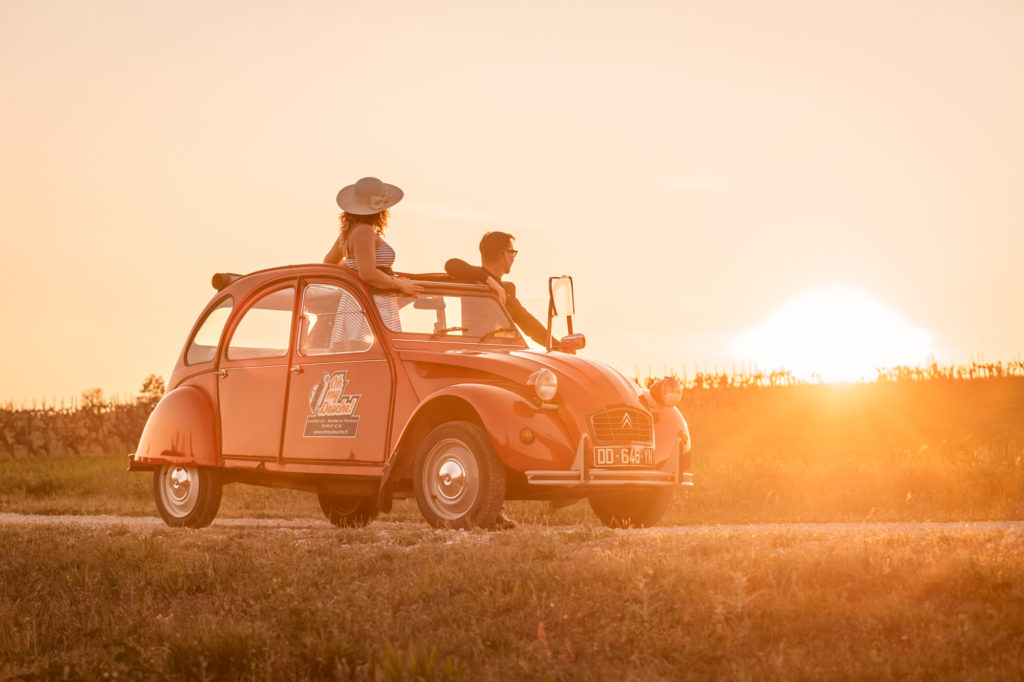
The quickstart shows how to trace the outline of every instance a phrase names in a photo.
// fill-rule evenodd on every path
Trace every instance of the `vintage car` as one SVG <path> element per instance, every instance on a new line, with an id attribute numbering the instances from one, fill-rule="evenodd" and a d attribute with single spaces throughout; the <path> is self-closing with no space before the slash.
<path id="1" fill-rule="evenodd" d="M 404 275 L 422 284 L 423 293 L 413 298 L 369 289 L 349 267 L 319 264 L 279 267 L 245 275 L 215 274 L 215 295 L 198 318 L 169 379 L 167 391 L 150 416 L 129 464 L 130 471 L 152 471 L 155 501 L 160 516 L 171 526 L 204 527 L 218 512 L 223 484 L 236 482 L 314 492 L 326 517 L 338 526 L 358 526 L 391 509 L 392 499 L 414 497 L 426 521 L 438 528 L 491 527 L 500 516 L 504 500 L 549 500 L 561 506 L 586 498 L 601 521 L 613 527 L 649 526 L 663 517 L 676 487 L 691 485 L 689 427 L 676 407 L 682 387 L 669 376 L 645 390 L 609 366 L 574 355 L 586 340 L 572 332 L 573 293 L 571 277 L 550 278 L 548 327 L 566 325 L 568 334 L 552 348 L 532 351 L 499 302 L 484 285 L 458 282 L 444 275 Z"/>

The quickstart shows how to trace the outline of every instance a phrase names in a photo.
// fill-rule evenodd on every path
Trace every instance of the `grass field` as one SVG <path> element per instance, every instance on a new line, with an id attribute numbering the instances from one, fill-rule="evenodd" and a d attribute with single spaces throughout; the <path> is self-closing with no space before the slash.
<path id="1" fill-rule="evenodd" d="M 810 522 L 1024 520 L 1024 378 L 966 380 L 856 386 L 753 387 L 709 393 L 683 407 L 695 441 L 693 472 L 698 486 L 676 498 L 661 527 L 642 532 L 605 530 L 584 504 L 555 510 L 542 503 L 509 503 L 509 514 L 524 524 L 514 532 L 443 532 L 429 529 L 410 500 L 364 530 L 340 530 L 327 525 L 312 494 L 228 485 L 219 517 L 305 518 L 309 523 L 253 528 L 218 525 L 198 530 L 0 525 L 0 679 L 406 679 L 887 679 L 1024 680 L 1024 536 L 1014 529 L 836 530 L 825 527 L 714 528 L 711 524 Z M 102 455 L 0 458 L 0 512 L 155 516 L 148 475 L 127 473 L 125 453 Z"/>
<path id="2" fill-rule="evenodd" d="M 1024 536 L 1009 530 L 937 530 L 891 534 L 801 530 L 610 531 L 590 524 L 557 528 L 532 527 L 503 533 L 436 531 L 418 525 L 385 523 L 361 530 L 317 528 L 171 530 L 0 527 L 0 677 L 14 679 L 353 679 L 357 680 L 536 679 L 596 680 L 783 679 L 1017 680 L 1024 675 Z"/>

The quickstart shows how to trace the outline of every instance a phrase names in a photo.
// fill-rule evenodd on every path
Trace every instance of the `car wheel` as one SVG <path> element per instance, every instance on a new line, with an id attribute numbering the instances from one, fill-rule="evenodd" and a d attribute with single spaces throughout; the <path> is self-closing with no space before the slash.
<path id="1" fill-rule="evenodd" d="M 318 491 L 317 497 L 321 509 L 331 523 L 340 527 L 361 527 L 366 525 L 377 516 L 378 510 L 376 497 L 365 497 L 346 495 L 334 495 Z"/>
<path id="2" fill-rule="evenodd" d="M 475 527 L 492 527 L 501 511 L 505 492 L 505 470 L 484 430 L 476 423 L 457 421 L 444 424 L 434 429 L 421 444 L 415 458 L 413 488 L 418 505 L 427 522 L 437 528 L 465 529 Z"/>
<path id="3" fill-rule="evenodd" d="M 222 498 L 222 482 L 217 472 L 209 468 L 192 466 L 173 465 L 161 467 L 154 472 L 153 482 L 155 502 L 160 516 L 169 526 L 199 528 L 208 526 L 216 516 Z"/>
<path id="4" fill-rule="evenodd" d="M 664 515 L 672 500 L 672 488 L 666 487 L 652 489 L 611 491 L 592 494 L 589 499 L 590 506 L 602 523 L 613 528 L 641 528 L 655 525 Z"/>

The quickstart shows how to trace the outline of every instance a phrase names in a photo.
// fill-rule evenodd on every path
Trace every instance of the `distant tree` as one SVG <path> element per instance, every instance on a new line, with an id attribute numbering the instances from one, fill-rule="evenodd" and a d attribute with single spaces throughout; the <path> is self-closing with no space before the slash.
<path id="1" fill-rule="evenodd" d="M 82 405 L 83 409 L 92 410 L 99 409 L 105 406 L 105 401 L 102 389 L 98 388 L 92 388 L 82 391 L 81 395 Z"/>
<path id="2" fill-rule="evenodd" d="M 156 403 L 161 399 L 165 392 L 165 384 L 164 380 L 160 375 L 152 374 L 145 378 L 140 393 L 139 402 L 148 403 Z"/>

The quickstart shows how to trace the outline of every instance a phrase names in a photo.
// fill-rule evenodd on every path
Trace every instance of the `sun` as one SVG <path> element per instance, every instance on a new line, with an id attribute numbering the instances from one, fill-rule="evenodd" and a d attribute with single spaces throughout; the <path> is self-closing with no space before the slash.
<path id="1" fill-rule="evenodd" d="M 932 334 L 909 323 L 880 301 L 857 289 L 836 286 L 818 289 L 800 296 L 781 307 L 762 324 L 735 337 L 732 350 L 736 359 L 753 362 L 761 370 L 788 369 L 799 379 L 808 380 L 816 378 L 828 382 L 845 382 L 875 379 L 878 369 L 904 365 L 915 366 L 927 362 L 932 353 Z"/>

